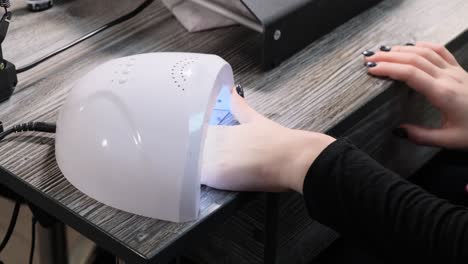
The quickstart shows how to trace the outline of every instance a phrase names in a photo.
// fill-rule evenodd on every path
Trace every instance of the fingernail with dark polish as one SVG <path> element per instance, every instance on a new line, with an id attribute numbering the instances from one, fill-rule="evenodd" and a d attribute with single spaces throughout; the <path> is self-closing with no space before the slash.
<path id="1" fill-rule="evenodd" d="M 404 45 L 409 46 L 415 46 L 415 44 L 411 43 L 407 43 Z"/>
<path id="2" fill-rule="evenodd" d="M 372 51 L 367 50 L 363 52 L 362 51 L 362 55 L 364 55 L 366 57 L 370 57 L 376 54 Z"/>
<path id="3" fill-rule="evenodd" d="M 244 91 L 242 85 L 238 84 L 237 86 L 236 84 L 236 90 L 239 95 L 244 98 Z"/>
<path id="4" fill-rule="evenodd" d="M 407 133 L 406 129 L 402 128 L 397 128 L 393 130 L 393 135 L 400 138 L 405 139 L 409 138 L 408 137 L 408 131 Z"/>
<path id="5" fill-rule="evenodd" d="M 384 52 L 390 52 L 392 48 L 390 46 L 386 46 L 384 45 L 380 47 L 380 50 Z"/>
<path id="6" fill-rule="evenodd" d="M 373 62 L 369 62 L 365 63 L 365 66 L 369 68 L 373 68 L 377 66 L 377 63 Z"/>

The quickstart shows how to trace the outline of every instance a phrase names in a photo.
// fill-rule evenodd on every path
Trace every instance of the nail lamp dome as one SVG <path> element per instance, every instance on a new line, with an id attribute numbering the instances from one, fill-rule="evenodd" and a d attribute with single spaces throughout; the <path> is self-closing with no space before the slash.
<path id="1" fill-rule="evenodd" d="M 57 123 L 56 148 L 56 156 L 58 164 L 65 177 L 78 189 L 89 196 L 107 205 L 139 215 L 175 222 L 182 222 L 196 219 L 199 211 L 201 162 L 205 137 L 209 123 L 215 124 L 230 112 L 230 91 L 234 84 L 232 69 L 229 64 L 218 56 L 201 54 L 179 53 L 151 53 L 116 59 L 103 64 L 90 72 L 79 80 L 72 89 L 60 111 Z"/>

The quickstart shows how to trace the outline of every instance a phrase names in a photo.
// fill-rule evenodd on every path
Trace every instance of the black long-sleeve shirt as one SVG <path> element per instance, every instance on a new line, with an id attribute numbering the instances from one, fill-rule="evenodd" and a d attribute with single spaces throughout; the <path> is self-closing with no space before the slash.
<path id="1" fill-rule="evenodd" d="M 461 263 L 468 264 L 468 209 L 438 198 L 383 167 L 374 160 L 345 140 L 339 140 L 327 147 L 312 165 L 305 179 L 303 188 L 306 205 L 311 216 L 320 222 L 333 228 L 345 236 L 353 237 L 370 247 L 385 259 L 393 263 Z"/>

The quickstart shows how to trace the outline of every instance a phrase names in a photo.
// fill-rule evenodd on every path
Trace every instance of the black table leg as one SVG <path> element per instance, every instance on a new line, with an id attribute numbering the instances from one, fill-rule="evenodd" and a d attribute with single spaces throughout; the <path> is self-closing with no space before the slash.
<path id="1" fill-rule="evenodd" d="M 58 264 L 68 263 L 67 248 L 67 244 L 65 230 L 65 225 L 59 222 L 55 222 L 52 226 L 47 227 L 47 228 L 39 225 L 38 236 L 40 253 L 40 257 L 41 263 Z"/>
<path id="2" fill-rule="evenodd" d="M 38 222 L 37 225 L 38 229 L 37 232 L 39 245 L 40 257 L 40 263 L 57 264 L 63 264 L 68 263 L 67 241 L 65 232 L 66 228 L 64 224 L 56 220 L 56 219 L 37 207 L 31 204 L 28 204 L 35 218 Z"/>

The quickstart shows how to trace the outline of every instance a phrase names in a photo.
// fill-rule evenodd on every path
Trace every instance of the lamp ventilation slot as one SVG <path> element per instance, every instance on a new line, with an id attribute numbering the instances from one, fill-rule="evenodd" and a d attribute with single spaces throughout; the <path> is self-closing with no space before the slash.
<path id="1" fill-rule="evenodd" d="M 194 57 L 189 57 L 184 59 L 183 59 L 174 64 L 172 68 L 171 69 L 171 77 L 174 84 L 176 88 L 184 92 L 186 88 L 186 84 L 188 80 L 192 74 L 191 70 L 191 66 L 195 63 L 196 58 Z"/>

